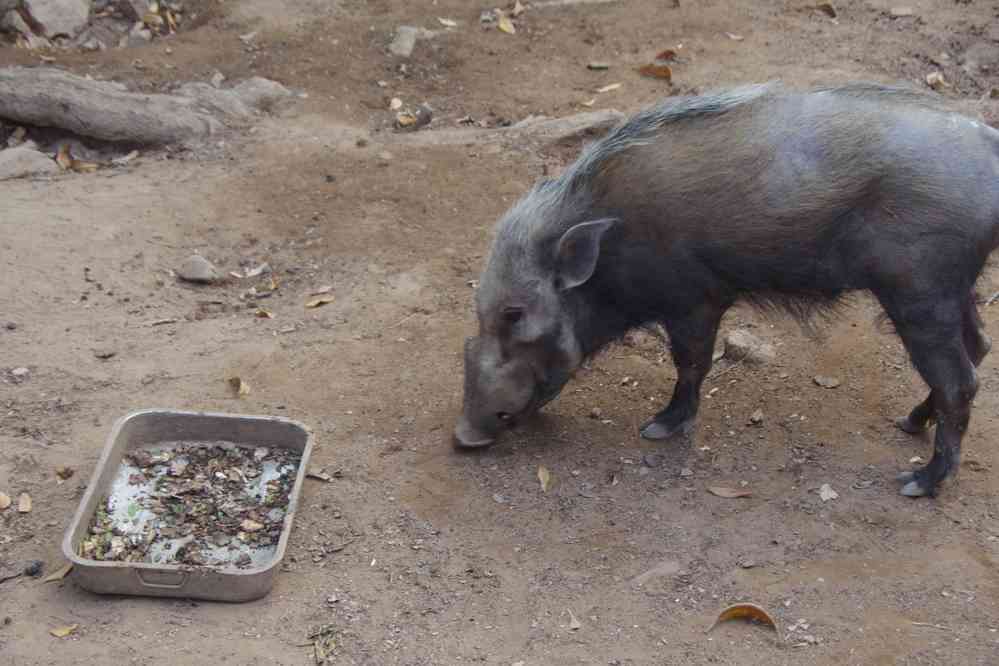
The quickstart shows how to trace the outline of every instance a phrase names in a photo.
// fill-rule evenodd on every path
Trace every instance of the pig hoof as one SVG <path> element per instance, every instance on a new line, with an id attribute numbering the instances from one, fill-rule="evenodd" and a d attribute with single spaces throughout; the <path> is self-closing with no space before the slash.
<path id="1" fill-rule="evenodd" d="M 901 417 L 895 420 L 895 425 L 904 432 L 914 435 L 918 435 L 927 431 L 926 425 L 920 425 L 911 421 L 909 417 Z"/>
<path id="2" fill-rule="evenodd" d="M 662 440 L 669 439 L 678 435 L 687 436 L 692 432 L 694 424 L 692 420 L 683 421 L 679 424 L 671 426 L 652 419 L 641 427 L 640 434 L 644 439 L 651 440 Z"/>
<path id="3" fill-rule="evenodd" d="M 934 494 L 931 489 L 925 487 L 920 475 L 915 471 L 907 471 L 899 474 L 895 479 L 903 484 L 900 490 L 900 495 L 911 497 L 920 497 Z"/>

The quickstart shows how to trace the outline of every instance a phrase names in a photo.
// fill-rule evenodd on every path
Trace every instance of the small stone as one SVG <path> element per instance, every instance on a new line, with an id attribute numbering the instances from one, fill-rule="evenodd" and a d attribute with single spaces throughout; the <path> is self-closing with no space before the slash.
<path id="1" fill-rule="evenodd" d="M 22 8 L 44 37 L 51 38 L 60 35 L 73 37 L 85 27 L 89 19 L 90 5 L 89 0 L 22 0 Z"/>
<path id="2" fill-rule="evenodd" d="M 594 407 L 589 414 L 589 418 L 598 420 L 602 418 L 603 414 L 601 409 L 598 407 Z"/>
<path id="3" fill-rule="evenodd" d="M 30 513 L 32 509 L 32 501 L 30 495 L 27 493 L 21 493 L 18 498 L 18 512 L 23 514 L 24 513 Z"/>
<path id="4" fill-rule="evenodd" d="M 813 379 L 815 384 L 823 388 L 832 389 L 836 388 L 841 385 L 840 379 L 831 376 L 817 375 Z"/>
<path id="5" fill-rule="evenodd" d="M 141 21 L 146 14 L 150 11 L 151 0 L 116 0 L 117 7 L 130 21 Z"/>
<path id="6" fill-rule="evenodd" d="M 403 101 L 399 98 L 391 98 L 389 106 L 390 110 L 399 110 L 403 105 Z"/>
<path id="7" fill-rule="evenodd" d="M 819 489 L 819 496 L 822 502 L 826 502 L 837 499 L 840 495 L 827 483 L 823 483 Z"/>
<path id="8" fill-rule="evenodd" d="M 42 574 L 44 567 L 44 562 L 40 560 L 31 560 L 25 565 L 24 574 L 30 577 L 37 577 Z"/>
<path id="9" fill-rule="evenodd" d="M 27 177 L 32 176 L 58 173 L 60 169 L 54 160 L 42 153 L 24 145 L 0 151 L 0 181 Z"/>
<path id="10" fill-rule="evenodd" d="M 658 468 L 662 463 L 664 459 L 664 455 L 657 453 L 647 453 L 642 456 L 642 464 L 650 468 Z"/>
<path id="11" fill-rule="evenodd" d="M 682 468 L 679 474 L 681 478 L 688 478 L 693 476 L 693 470 L 689 468 Z"/>
<path id="12" fill-rule="evenodd" d="M 30 370 L 26 367 L 19 367 L 11 370 L 11 375 L 16 378 L 25 378 L 30 374 Z"/>
<path id="13" fill-rule="evenodd" d="M 755 561 L 751 559 L 747 558 L 742 558 L 744 559 L 740 559 L 738 563 L 741 568 L 748 569 L 756 567 L 757 565 Z"/>
<path id="14" fill-rule="evenodd" d="M 394 55 L 407 58 L 412 54 L 418 39 L 430 39 L 436 36 L 436 32 L 412 26 L 399 26 L 396 31 L 395 37 L 389 46 L 389 51 Z"/>
<path id="15" fill-rule="evenodd" d="M 221 72 L 216 70 L 211 77 L 210 83 L 214 88 L 219 89 L 222 85 L 226 78 Z"/>
<path id="16" fill-rule="evenodd" d="M 762 409 L 757 409 L 751 414 L 749 418 L 749 422 L 754 425 L 762 424 L 764 418 L 764 414 Z"/>
<path id="17" fill-rule="evenodd" d="M 939 91 L 950 86 L 941 73 L 936 71 L 929 74 L 925 77 L 926 84 L 935 91 Z"/>
<path id="18" fill-rule="evenodd" d="M 198 283 L 211 283 L 220 279 L 221 275 L 214 265 L 203 257 L 199 255 L 193 255 L 183 262 L 177 271 L 177 275 L 183 280 Z"/>
<path id="19" fill-rule="evenodd" d="M 744 329 L 738 329 L 728 333 L 724 341 L 724 357 L 731 361 L 742 361 L 752 364 L 761 364 L 774 361 L 776 357 L 775 349 L 771 344 L 764 342 Z"/>

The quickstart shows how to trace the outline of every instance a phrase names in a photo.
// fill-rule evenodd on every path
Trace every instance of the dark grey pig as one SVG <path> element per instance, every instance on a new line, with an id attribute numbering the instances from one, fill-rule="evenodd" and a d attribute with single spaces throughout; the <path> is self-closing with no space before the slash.
<path id="1" fill-rule="evenodd" d="M 773 84 L 734 89 L 715 95 L 673 99 L 642 112 L 587 149 L 559 178 L 539 183 L 502 218 L 476 297 L 480 336 L 467 341 L 464 407 L 455 435 L 460 446 L 490 445 L 502 431 L 554 398 L 584 360 L 634 327 L 658 321 L 667 328 L 678 376 L 671 402 L 641 427 L 642 437 L 660 440 L 692 429 L 722 314 L 738 300 L 784 308 L 801 318 L 834 304 L 846 291 L 869 290 L 879 301 L 931 391 L 928 398 L 897 424 L 908 433 L 920 432 L 936 421 L 934 454 L 928 466 L 902 476 L 904 496 L 933 494 L 939 482 L 958 469 L 961 443 L 978 385 L 975 369 L 991 346 L 976 308 L 974 285 L 991 251 L 999 244 L 999 131 L 948 111 L 938 99 L 903 89 L 861 84 L 796 94 Z"/>

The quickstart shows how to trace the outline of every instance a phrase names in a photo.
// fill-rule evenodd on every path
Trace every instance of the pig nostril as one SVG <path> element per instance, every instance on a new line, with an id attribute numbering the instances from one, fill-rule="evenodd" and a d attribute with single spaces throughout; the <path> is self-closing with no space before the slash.
<path id="1" fill-rule="evenodd" d="M 498 412 L 496 415 L 499 420 L 504 421 L 509 421 L 511 417 L 510 413 L 504 412 Z"/>

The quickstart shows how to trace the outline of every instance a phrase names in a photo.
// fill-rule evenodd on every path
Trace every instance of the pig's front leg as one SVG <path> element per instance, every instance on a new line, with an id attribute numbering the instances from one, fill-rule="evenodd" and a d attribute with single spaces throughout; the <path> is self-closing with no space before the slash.
<path id="1" fill-rule="evenodd" d="M 670 340 L 672 357 L 677 370 L 677 379 L 672 397 L 667 407 L 641 426 L 640 433 L 643 438 L 653 440 L 666 439 L 678 434 L 687 435 L 693 430 L 699 405 L 701 385 L 712 364 L 712 358 L 719 325 L 727 306 L 703 303 L 682 316 L 668 319 L 665 324 Z"/>

